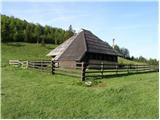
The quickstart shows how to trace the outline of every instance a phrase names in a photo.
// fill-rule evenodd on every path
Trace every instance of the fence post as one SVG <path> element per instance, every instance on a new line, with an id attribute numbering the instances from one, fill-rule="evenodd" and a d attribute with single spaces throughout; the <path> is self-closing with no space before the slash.
<path id="1" fill-rule="evenodd" d="M 35 64 L 32 60 L 33 68 L 35 68 Z"/>
<path id="2" fill-rule="evenodd" d="M 28 68 L 29 61 L 26 61 L 26 68 Z"/>
<path id="3" fill-rule="evenodd" d="M 149 71 L 154 71 L 155 69 L 156 68 L 152 65 L 149 65 Z"/>
<path id="4" fill-rule="evenodd" d="M 118 65 L 116 63 L 116 76 L 118 72 Z"/>
<path id="5" fill-rule="evenodd" d="M 42 59 L 41 62 L 40 66 L 41 64 L 41 72 L 42 70 Z"/>
<path id="6" fill-rule="evenodd" d="M 82 67 L 81 72 L 81 80 L 84 81 L 85 81 L 85 74 L 86 66 L 85 62 L 82 62 L 82 64 L 81 69 Z"/>
<path id="7" fill-rule="evenodd" d="M 130 70 L 129 68 L 130 72 L 130 73 L 134 72 L 132 70 L 133 67 L 131 63 L 130 65 Z"/>
<path id="8" fill-rule="evenodd" d="M 129 73 L 129 65 L 128 63 L 127 67 L 128 75 Z"/>
<path id="9" fill-rule="evenodd" d="M 52 74 L 55 74 L 54 70 L 55 72 L 55 63 L 56 62 L 52 61 Z"/>
<path id="10" fill-rule="evenodd" d="M 130 63 L 128 67 L 129 67 L 128 73 L 130 73 L 131 69 L 131 65 Z"/>
<path id="11" fill-rule="evenodd" d="M 159 65 L 156 65 L 155 68 L 156 71 L 159 72 Z"/>
<path id="12" fill-rule="evenodd" d="M 101 63 L 101 75 L 103 79 L 103 77 L 104 65 L 103 60 Z"/>

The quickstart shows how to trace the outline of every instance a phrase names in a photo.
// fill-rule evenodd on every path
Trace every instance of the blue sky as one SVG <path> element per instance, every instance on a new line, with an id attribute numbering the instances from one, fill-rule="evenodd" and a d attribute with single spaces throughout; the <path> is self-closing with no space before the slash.
<path id="1" fill-rule="evenodd" d="M 58 27 L 62 28 L 67 29 L 71 23 L 73 27 L 77 32 L 82 28 L 90 30 L 100 38 L 105 41 L 112 45 L 112 39 L 115 38 L 116 40 L 115 42 L 121 47 L 125 47 L 129 49 L 131 55 L 137 57 L 141 55 L 147 58 L 158 58 L 158 1 L 150 1 L 146 2 L 144 1 L 138 2 L 134 1 L 130 2 L 125 1 L 117 2 L 119 1 L 110 2 L 112 1 L 90 2 L 50 2 L 52 1 L 44 2 L 45 1 L 37 2 L 27 2 L 23 1 L 12 2 L 8 0 L 8 2 L 2 2 L 2 6 L 1 13 L 11 16 L 12 15 L 19 18 L 24 19 L 30 22 L 37 23 L 44 25 L 50 25 L 54 27 Z"/>

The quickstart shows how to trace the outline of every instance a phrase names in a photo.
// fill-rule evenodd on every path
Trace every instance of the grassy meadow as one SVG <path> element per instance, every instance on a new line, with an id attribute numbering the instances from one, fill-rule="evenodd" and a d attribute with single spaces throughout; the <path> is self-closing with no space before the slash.
<path id="1" fill-rule="evenodd" d="M 123 57 L 118 57 L 118 63 L 121 64 L 129 64 L 138 65 L 136 64 L 140 65 L 145 64 L 147 63 L 143 63 L 129 60 L 122 58 Z"/>
<path id="2" fill-rule="evenodd" d="M 2 97 L 1 106 L 1 117 L 4 118 L 114 118 L 159 118 L 158 105 L 158 73 L 154 72 L 151 73 L 137 74 L 119 77 L 105 78 L 96 80 L 96 84 L 91 87 L 86 87 L 81 83 L 79 78 L 67 76 L 59 75 L 53 75 L 50 73 L 41 72 L 36 70 L 30 69 L 25 69 L 13 67 L 8 65 L 8 60 L 13 59 L 29 60 L 44 59 L 50 59 L 45 56 L 49 51 L 56 46 L 51 45 L 47 45 L 43 48 L 41 45 L 21 43 L 22 44 L 2 44 L 2 72 L 1 99 Z"/>

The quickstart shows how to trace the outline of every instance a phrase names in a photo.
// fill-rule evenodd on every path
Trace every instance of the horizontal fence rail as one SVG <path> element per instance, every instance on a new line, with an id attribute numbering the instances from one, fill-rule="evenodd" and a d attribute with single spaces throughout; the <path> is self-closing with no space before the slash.
<path id="1" fill-rule="evenodd" d="M 9 60 L 9 64 L 11 65 L 15 65 L 23 68 L 29 68 L 38 69 L 36 70 L 51 72 L 52 66 L 51 61 L 49 60 L 33 60 L 29 61 L 25 60 L 26 61 L 22 60 Z"/>
<path id="2" fill-rule="evenodd" d="M 159 71 L 159 66 L 157 65 L 149 65 L 145 64 L 141 65 L 116 64 L 106 64 L 102 62 L 103 63 L 97 64 L 92 63 L 78 62 L 76 63 L 76 67 L 72 68 L 68 68 L 60 66 L 59 65 L 57 62 L 48 60 L 29 60 L 31 61 L 24 60 L 26 61 L 18 60 L 9 60 L 9 64 L 11 65 L 20 66 L 23 68 L 32 68 L 37 70 L 50 72 L 53 74 L 61 74 L 70 76 L 79 77 L 82 79 L 80 80 L 84 80 L 89 77 L 100 77 L 102 78 L 107 75 L 115 75 L 124 74 L 137 73 L 144 72 Z"/>
<path id="3" fill-rule="evenodd" d="M 33 68 L 41 71 L 51 72 L 51 68 L 52 66 L 51 61 L 47 60 L 39 60 L 41 61 L 35 60 L 37 61 L 28 61 L 28 66 L 29 68 Z"/>
<path id="4" fill-rule="evenodd" d="M 83 62 L 77 62 L 76 65 L 76 67 L 72 69 L 68 68 L 64 68 L 60 67 L 59 68 L 53 67 L 54 74 L 55 73 L 59 73 L 67 75 L 67 74 L 73 76 L 80 76 L 82 81 L 89 77 L 102 77 L 106 75 L 113 75 L 124 74 L 137 73 L 144 72 L 159 71 L 159 70 L 158 66 L 149 65 L 145 64 L 141 65 L 136 65 L 120 64 L 104 64 L 103 62 L 99 64 L 95 63 L 97 64 L 91 63 L 87 63 L 87 64 Z M 54 61 L 53 64 L 55 64 Z"/>

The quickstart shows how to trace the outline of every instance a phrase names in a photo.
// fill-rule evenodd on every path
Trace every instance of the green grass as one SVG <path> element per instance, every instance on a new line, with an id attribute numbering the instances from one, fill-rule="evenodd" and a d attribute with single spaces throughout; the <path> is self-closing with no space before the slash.
<path id="1" fill-rule="evenodd" d="M 47 45 L 43 47 L 43 46 L 40 45 L 42 44 L 36 45 L 38 44 L 23 43 L 19 43 L 15 44 L 13 43 L 3 44 L 3 42 L 1 47 L 2 51 L 2 65 L 7 64 L 8 64 L 8 61 L 11 60 L 15 59 L 22 60 L 33 60 L 46 59 L 50 59 L 50 58 L 46 56 L 52 49 L 56 47 L 55 45 L 51 45 L 47 44 Z"/>
<path id="2" fill-rule="evenodd" d="M 12 59 L 25 60 L 29 60 L 46 59 L 51 59 L 45 55 L 50 52 L 50 51 L 56 47 L 57 46 L 48 44 L 44 47 L 40 45 L 42 44 L 37 45 L 37 44 L 21 43 L 13 43 L 3 44 L 2 42 L 2 61 L 3 59 L 2 63 L 8 64 L 8 61 Z M 145 63 L 141 63 L 129 60 L 119 57 L 118 58 L 118 63 L 123 64 L 143 64 Z"/>
<path id="3" fill-rule="evenodd" d="M 4 118 L 157 118 L 157 120 L 159 116 L 158 111 L 158 72 L 124 76 L 120 77 L 106 78 L 97 80 L 97 84 L 91 87 L 86 87 L 81 83 L 79 78 L 72 77 L 60 75 L 53 75 L 49 73 L 41 72 L 31 69 L 25 69 L 13 67 L 8 65 L 7 63 L 9 59 L 41 59 L 51 48 L 56 46 L 49 45 L 50 48 L 38 46 L 36 49 L 36 45 L 29 44 L 25 44 L 23 47 L 6 45 L 2 44 L 2 87 L 1 85 L 2 91 L 1 117 Z M 24 53 L 25 55 L 21 54 Z"/>
<path id="4" fill-rule="evenodd" d="M 138 62 L 125 59 L 121 57 L 118 57 L 118 63 L 121 64 L 135 64 L 133 65 L 142 64 L 146 64 L 144 63 Z"/>

